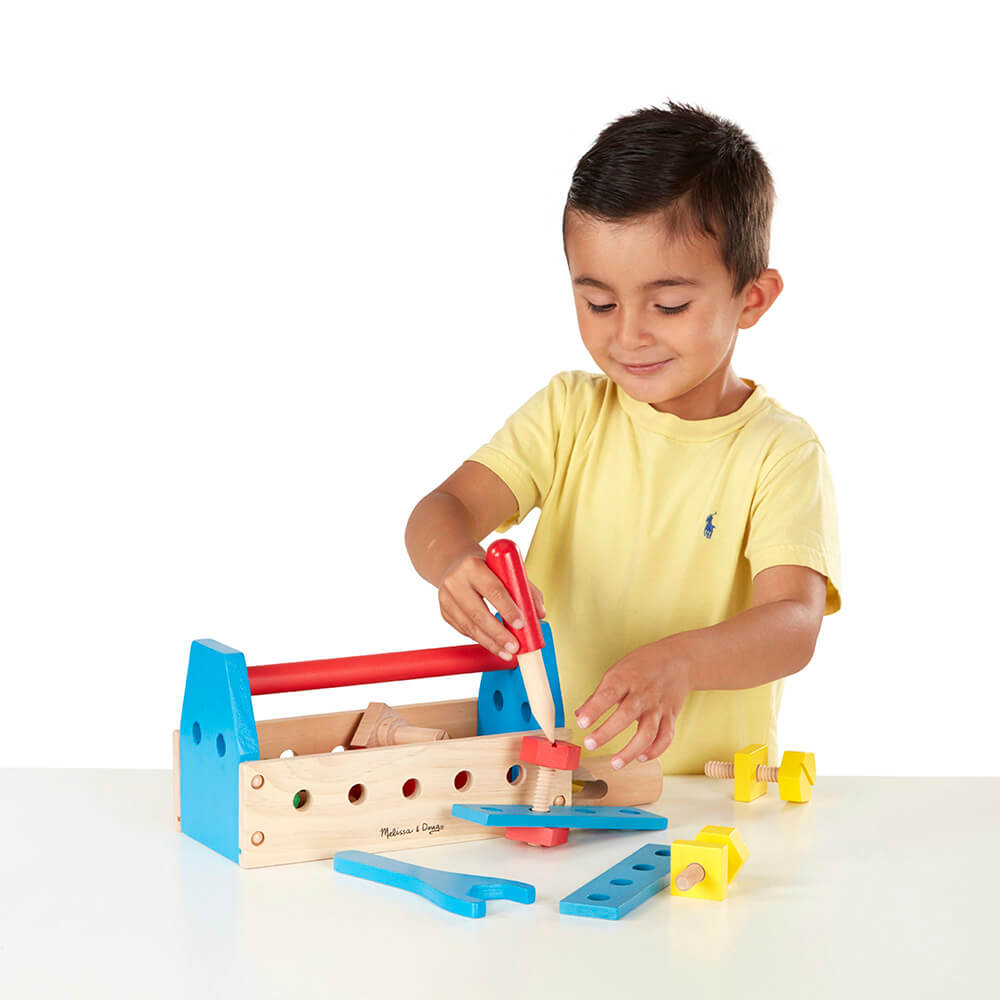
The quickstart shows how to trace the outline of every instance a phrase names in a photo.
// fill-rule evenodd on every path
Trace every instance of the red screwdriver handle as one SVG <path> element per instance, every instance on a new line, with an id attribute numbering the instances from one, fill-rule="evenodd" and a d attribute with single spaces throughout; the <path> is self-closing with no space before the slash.
<path id="1" fill-rule="evenodd" d="M 540 625 L 531 590 L 528 583 L 525 567 L 516 544 L 511 539 L 502 538 L 493 542 L 486 551 L 486 564 L 502 582 L 521 612 L 525 624 L 522 629 L 515 629 L 501 616 L 502 623 L 517 637 L 519 644 L 518 655 L 540 649 L 544 646 Z"/>

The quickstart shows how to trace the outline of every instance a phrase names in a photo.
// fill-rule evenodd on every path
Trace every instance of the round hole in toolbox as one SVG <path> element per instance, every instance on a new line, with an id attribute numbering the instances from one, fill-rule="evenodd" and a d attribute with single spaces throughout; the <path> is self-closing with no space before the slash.
<path id="1" fill-rule="evenodd" d="M 310 794 L 308 790 L 300 789 L 293 797 L 292 802 L 293 806 L 297 811 L 304 808 L 310 803 Z"/>
<path id="2" fill-rule="evenodd" d="M 633 870 L 642 871 L 649 871 L 654 870 L 654 867 L 655 866 L 643 863 L 632 865 Z"/>
<path id="3" fill-rule="evenodd" d="M 225 756 L 226 748 L 225 739 L 221 733 L 217 735 L 216 745 L 217 753 L 220 758 Z"/>
<path id="4" fill-rule="evenodd" d="M 588 894 L 587 898 L 588 900 L 601 901 L 605 901 L 610 898 L 608 895 L 599 893 Z"/>
<path id="5" fill-rule="evenodd" d="M 523 780 L 524 772 L 518 765 L 513 765 L 508 768 L 506 775 L 507 782 L 512 785 L 517 785 Z"/>
<path id="6" fill-rule="evenodd" d="M 252 778 L 250 783 L 252 788 L 256 789 L 260 789 L 264 783 L 264 779 L 263 775 L 259 774 L 255 774 Z"/>
<path id="7" fill-rule="evenodd" d="M 502 693 L 499 689 L 494 691 L 493 698 L 493 703 L 497 712 L 501 712 L 503 709 L 504 701 Z"/>
<path id="8" fill-rule="evenodd" d="M 462 770 L 455 775 L 454 782 L 455 789 L 461 791 L 467 791 L 471 785 L 471 773 L 467 770 Z"/>
<path id="9" fill-rule="evenodd" d="M 561 795 L 557 795 L 553 800 L 553 805 L 558 806 L 566 806 L 566 800 L 565 796 Z"/>
<path id="10" fill-rule="evenodd" d="M 527 723 L 531 720 L 531 709 L 529 703 L 526 701 L 521 704 L 521 715 L 524 722 Z"/>
<path id="11" fill-rule="evenodd" d="M 662 849 L 654 852 L 657 856 L 661 856 L 670 857 L 670 848 Z"/>
<path id="12" fill-rule="evenodd" d="M 366 793 L 365 787 L 361 784 L 355 784 L 349 789 L 348 796 L 349 803 L 357 805 L 364 801 Z"/>
<path id="13" fill-rule="evenodd" d="M 623 808 L 619 810 L 622 814 L 635 815 L 641 815 L 641 810 L 634 809 L 628 808 Z"/>
<path id="14" fill-rule="evenodd" d="M 250 841 L 255 846 L 260 846 L 264 840 L 264 836 L 263 832 L 259 831 L 255 831 L 251 836 Z"/>
<path id="15" fill-rule="evenodd" d="M 582 813 L 586 813 L 591 814 L 596 811 L 592 808 L 581 806 L 577 807 L 577 812 Z"/>
<path id="16" fill-rule="evenodd" d="M 417 797 L 419 795 L 421 788 L 420 783 L 416 778 L 411 778 L 404 782 L 402 789 L 403 796 L 409 799 Z"/>
<path id="17" fill-rule="evenodd" d="M 633 884 L 633 880 L 620 878 L 616 878 L 611 880 L 612 885 L 620 886 L 624 886 Z"/>
<path id="18" fill-rule="evenodd" d="M 201 728 L 199 723 L 195 721 L 192 727 L 192 735 L 193 741 L 196 745 L 200 744 L 202 736 Z"/>

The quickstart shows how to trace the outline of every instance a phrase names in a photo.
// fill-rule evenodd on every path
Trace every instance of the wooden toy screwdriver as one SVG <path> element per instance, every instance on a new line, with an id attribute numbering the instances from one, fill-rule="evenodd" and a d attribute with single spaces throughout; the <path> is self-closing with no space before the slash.
<path id="1" fill-rule="evenodd" d="M 486 553 L 486 564 L 501 580 L 520 611 L 525 625 L 520 629 L 515 629 L 501 616 L 501 621 L 517 638 L 520 647 L 515 655 L 520 667 L 531 711 L 548 740 L 555 745 L 555 709 L 541 650 L 544 645 L 540 625 L 522 559 L 516 544 L 509 539 L 498 539 L 489 546 Z"/>

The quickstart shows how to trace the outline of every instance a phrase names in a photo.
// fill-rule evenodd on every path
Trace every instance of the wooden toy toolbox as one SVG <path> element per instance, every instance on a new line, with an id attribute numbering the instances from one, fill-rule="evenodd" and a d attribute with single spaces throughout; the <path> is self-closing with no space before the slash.
<path id="1" fill-rule="evenodd" d="M 477 644 L 248 667 L 243 654 L 212 639 L 192 642 L 179 730 L 174 731 L 174 799 L 178 829 L 246 868 L 330 858 L 337 850 L 354 849 L 382 852 L 505 835 L 503 828 L 483 827 L 451 816 L 451 805 L 460 801 L 530 804 L 539 770 L 519 760 L 522 735 L 540 730 L 529 706 L 520 670 Z M 364 710 L 256 721 L 250 696 L 482 671 L 478 698 L 395 707 L 414 726 L 447 729 L 449 740 L 347 751 Z M 551 626 L 542 621 L 543 658 L 556 709 L 557 736 L 567 739 Z M 572 773 L 560 772 L 552 791 L 571 802 Z"/>

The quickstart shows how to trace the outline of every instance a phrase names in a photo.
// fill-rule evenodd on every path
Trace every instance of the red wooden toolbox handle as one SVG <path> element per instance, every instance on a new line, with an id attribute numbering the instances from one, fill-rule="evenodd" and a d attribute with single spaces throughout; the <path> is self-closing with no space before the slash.
<path id="1" fill-rule="evenodd" d="M 516 544 L 510 539 L 503 538 L 492 542 L 486 553 L 486 564 L 502 581 L 522 614 L 525 625 L 522 629 L 514 629 L 509 622 L 501 618 L 505 627 L 517 637 L 519 644 L 518 655 L 540 649 L 545 645 L 523 562 Z"/>
<path id="2" fill-rule="evenodd" d="M 477 643 L 466 645 L 275 664 L 247 667 L 251 695 L 277 693 L 459 674 L 511 669 L 512 664 L 496 656 Z"/>

